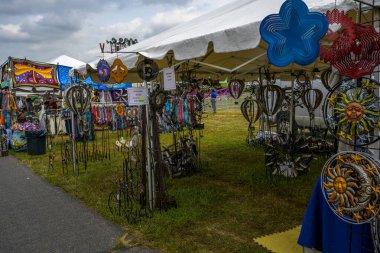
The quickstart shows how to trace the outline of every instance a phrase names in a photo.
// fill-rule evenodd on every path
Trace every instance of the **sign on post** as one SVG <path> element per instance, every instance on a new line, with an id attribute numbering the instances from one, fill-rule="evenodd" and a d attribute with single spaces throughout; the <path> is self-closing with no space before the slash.
<path id="1" fill-rule="evenodd" d="M 148 103 L 148 90 L 145 88 L 129 88 L 127 89 L 128 93 L 128 105 L 131 106 L 147 105 Z"/>
<path id="2" fill-rule="evenodd" d="M 163 70 L 164 82 L 164 90 L 175 90 L 176 88 L 175 76 L 175 72 L 174 67 L 169 67 L 171 68 L 166 68 Z"/>

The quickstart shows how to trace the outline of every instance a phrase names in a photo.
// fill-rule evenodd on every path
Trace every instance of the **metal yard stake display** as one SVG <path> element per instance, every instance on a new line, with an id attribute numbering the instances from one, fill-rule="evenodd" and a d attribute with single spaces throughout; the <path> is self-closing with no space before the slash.
<path id="1" fill-rule="evenodd" d="M 379 56 L 380 48 L 380 33 L 376 33 L 374 25 L 360 24 L 362 1 L 359 1 L 358 24 L 354 23 L 343 11 L 334 10 L 326 13 L 330 23 L 341 23 L 344 29 L 330 34 L 331 48 L 321 48 L 321 58 L 336 68 L 342 76 L 348 76 L 330 88 L 323 105 L 324 119 L 330 132 L 339 142 L 348 145 L 343 147 L 353 150 L 339 152 L 333 156 L 326 162 L 321 175 L 321 188 L 326 202 L 337 217 L 350 224 L 357 224 L 370 223 L 374 248 L 372 252 L 380 252 L 380 223 L 379 218 L 380 162 L 375 157 L 377 149 L 374 144 L 378 146 L 380 122 L 379 123 L 380 114 L 379 81 L 365 76 L 373 74 L 374 69 L 380 62 Z M 325 81 L 324 85 L 329 87 L 328 78 L 323 78 Z M 368 4 L 369 7 L 373 7 L 372 11 L 375 11 L 375 7 Z"/>
<path id="2" fill-rule="evenodd" d="M 87 158 L 88 160 L 86 149 L 86 141 L 87 129 L 84 123 L 84 114 L 88 109 L 90 105 L 91 92 L 83 85 L 73 85 L 66 91 L 65 100 L 66 103 L 71 112 L 72 128 L 72 153 L 73 173 L 77 172 L 79 175 L 79 168 L 76 167 L 79 158 L 77 154 L 75 138 L 75 116 L 77 117 L 80 129 L 81 129 L 80 135 L 82 139 L 83 148 L 83 152 L 81 155 L 84 161 L 84 165 L 85 171 L 87 168 Z"/>
<path id="3" fill-rule="evenodd" d="M 346 148 L 352 147 L 353 151 L 344 151 L 334 155 L 327 161 L 323 169 L 321 179 L 321 188 L 327 204 L 338 217 L 346 222 L 353 224 L 361 224 L 371 222 L 372 238 L 374 246 L 373 252 L 380 252 L 379 214 L 380 206 L 379 194 L 380 190 L 380 162 L 374 158 L 374 142 L 378 145 L 380 125 L 379 121 L 380 113 L 379 81 L 365 76 L 373 74 L 374 68 L 380 64 L 380 35 L 373 25 L 360 24 L 362 4 L 367 4 L 359 0 L 359 23 L 355 24 L 345 12 L 334 9 L 325 14 L 309 12 L 307 6 L 300 0 L 288 0 L 281 6 L 279 14 L 268 15 L 262 22 L 260 26 L 260 32 L 262 39 L 268 43 L 267 55 L 270 63 L 281 68 L 293 62 L 302 65 L 312 64 L 320 52 L 320 59 L 331 64 L 341 75 L 348 77 L 334 85 L 329 84 L 332 73 L 332 69 L 324 70 L 321 75 L 321 80 L 328 92 L 323 105 L 323 116 L 329 133 L 342 143 L 347 144 Z M 290 112 L 294 112 L 294 98 L 302 101 L 310 116 L 310 129 L 314 131 L 311 137 L 317 134 L 318 130 L 315 125 L 315 111 L 321 103 L 323 96 L 321 91 L 310 86 L 303 87 L 302 91 L 292 85 L 292 95 Z M 280 145 L 272 145 L 266 152 L 266 164 L 272 166 L 278 161 L 288 161 L 287 157 L 276 160 L 277 153 Z M 298 141 L 292 126 L 286 142 L 289 147 L 294 147 Z M 308 84 L 306 75 L 303 82 L 299 82 L 299 77 L 305 74 L 297 74 L 297 84 L 303 86 Z M 263 98 L 262 106 L 264 114 L 269 107 L 267 101 Z M 278 174 L 284 166 L 290 164 L 281 164 L 273 169 Z M 294 170 L 287 170 L 286 176 L 295 176 Z M 290 166 L 296 167 L 296 158 Z M 290 116 L 291 126 L 295 120 Z M 367 5 L 375 9 L 374 3 Z M 325 35 L 327 31 L 327 35 L 324 41 L 320 41 Z M 351 249 L 351 234 L 350 236 L 350 253 Z"/>
<path id="4" fill-rule="evenodd" d="M 310 131 L 313 132 L 315 127 L 314 120 L 314 111 L 320 104 L 322 99 L 320 90 L 312 89 L 310 81 L 305 72 L 292 73 L 292 83 L 290 90 L 284 89 L 275 84 L 275 78 L 272 78 L 267 69 L 265 75 L 268 83 L 260 88 L 259 97 L 268 133 L 270 140 L 264 141 L 265 149 L 265 163 L 267 171 L 271 175 L 280 175 L 289 177 L 293 177 L 306 172 L 312 159 L 312 155 L 308 154 L 296 154 L 300 151 L 300 147 L 303 147 L 310 152 L 309 146 L 304 137 L 296 135 L 297 127 L 295 120 L 295 108 L 299 106 L 305 106 L 308 110 L 310 117 Z M 262 39 L 268 43 L 267 55 L 269 60 L 269 63 L 279 67 L 284 67 L 294 62 L 300 65 L 308 65 L 315 61 L 319 53 L 319 41 L 326 34 L 328 27 L 327 19 L 320 13 L 310 12 L 304 2 L 300 0 L 289 0 L 284 2 L 280 9 L 279 14 L 273 14 L 265 17 L 260 26 L 260 32 Z M 276 124 L 277 133 L 273 133 L 271 127 L 274 116 Z M 299 104 L 302 99 L 303 104 Z"/>
<path id="5" fill-rule="evenodd" d="M 130 140 L 126 141 L 122 138 L 116 142 L 116 149 L 122 153 L 124 158 L 122 169 L 122 178 L 118 180 L 119 188 L 111 192 L 109 196 L 108 203 L 109 209 L 112 214 L 126 217 L 129 223 L 138 223 L 143 215 L 149 215 L 149 209 L 147 203 L 144 180 L 145 169 L 142 170 L 142 158 L 144 157 L 141 153 L 141 145 L 139 127 L 136 127 L 130 131 Z M 139 118 L 143 116 L 140 109 Z"/>

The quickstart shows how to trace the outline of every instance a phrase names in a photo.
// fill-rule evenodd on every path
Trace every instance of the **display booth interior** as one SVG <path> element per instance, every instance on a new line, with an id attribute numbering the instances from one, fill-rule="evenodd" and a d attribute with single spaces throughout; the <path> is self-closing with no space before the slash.
<path id="1" fill-rule="evenodd" d="M 0 103 L 1 155 L 6 156 L 10 146 L 15 152 L 26 151 L 31 155 L 49 153 L 49 171 L 54 171 L 54 160 L 61 161 L 60 174 L 80 176 L 97 163 L 111 159 L 120 169 L 120 176 L 108 198 L 108 206 L 111 214 L 125 217 L 132 224 L 156 210 L 166 210 L 177 207 L 176 198 L 168 193 L 166 180 L 189 176 L 202 169 L 201 142 L 205 126 L 204 119 L 209 114 L 217 99 L 230 99 L 247 122 L 246 145 L 264 150 L 265 161 L 262 165 L 269 180 L 296 180 L 309 172 L 311 161 L 318 159 L 327 159 L 310 200 L 304 219 L 298 243 L 304 247 L 326 252 L 380 252 L 380 198 L 380 161 L 379 134 L 380 128 L 379 67 L 380 61 L 379 4 L 360 1 L 336 1 L 298 0 L 250 1 L 234 1 L 218 10 L 163 32 L 146 40 L 117 51 L 105 51 L 105 44 L 100 44 L 102 58 L 76 68 L 55 64 L 39 63 L 24 59 L 9 58 L 2 66 Z M 171 145 L 162 145 L 161 137 L 164 133 L 171 138 Z"/>

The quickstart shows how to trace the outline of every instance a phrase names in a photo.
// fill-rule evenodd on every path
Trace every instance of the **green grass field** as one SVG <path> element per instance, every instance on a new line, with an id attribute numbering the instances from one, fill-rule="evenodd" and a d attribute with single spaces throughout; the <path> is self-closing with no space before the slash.
<path id="1" fill-rule="evenodd" d="M 118 186 L 114 184 L 120 175 L 121 160 L 119 156 L 97 163 L 91 163 L 86 172 L 82 171 L 79 176 L 72 174 L 62 176 L 60 157 L 56 155 L 54 172 L 48 172 L 48 155 L 36 156 L 29 156 L 25 153 L 11 153 L 28 165 L 38 174 L 54 185 L 61 188 L 74 197 L 82 201 L 106 218 L 126 228 L 127 232 L 135 237 L 132 243 L 137 243 L 158 249 L 162 252 L 229 252 L 269 252 L 253 242 L 252 238 L 292 228 L 302 223 L 303 216 L 316 180 L 319 175 L 325 159 L 321 158 L 312 162 L 311 171 L 306 175 L 292 179 L 269 179 L 265 173 L 263 149 L 247 146 L 245 140 L 247 133 L 247 123 L 241 115 L 239 105 L 233 105 L 233 101 L 219 102 L 217 114 L 209 114 L 204 121 L 205 127 L 201 141 L 202 170 L 192 176 L 178 179 L 168 180 L 167 184 L 170 195 L 175 197 L 179 208 L 166 211 L 156 211 L 151 218 L 145 218 L 138 224 L 129 225 L 125 218 L 114 216 L 109 212 L 107 202 L 109 193 Z M 163 134 L 162 139 L 163 143 L 168 143 L 172 134 Z M 59 151 L 58 144 L 55 148 L 58 155 Z"/>

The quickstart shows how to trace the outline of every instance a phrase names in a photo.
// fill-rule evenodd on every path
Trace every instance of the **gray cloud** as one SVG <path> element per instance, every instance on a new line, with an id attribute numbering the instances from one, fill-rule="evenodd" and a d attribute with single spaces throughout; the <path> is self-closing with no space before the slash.
<path id="1" fill-rule="evenodd" d="M 187 4 L 193 0 L 142 0 L 143 5 L 144 4 L 153 5 L 175 5 L 182 6 L 186 4 Z"/>
<path id="2" fill-rule="evenodd" d="M 122 8 L 126 7 L 126 1 L 118 0 L 110 0 L 106 1 L 102 0 L 93 0 L 89 1 L 75 0 L 35 0 L 31 1 L 19 0 L 8 0 L 6 4 L 2 4 L 0 10 L 0 15 L 31 15 L 37 13 L 43 13 L 52 12 L 59 15 L 65 15 L 65 11 L 81 10 L 85 13 L 86 12 L 101 12 L 107 9 L 115 9 Z"/>
<path id="3" fill-rule="evenodd" d="M 8 56 L 20 58 L 26 58 L 39 61 L 47 61 L 60 55 L 65 54 L 84 61 L 90 61 L 101 55 L 98 46 L 98 42 L 104 42 L 114 37 L 131 37 L 136 38 L 140 41 L 158 33 L 188 19 L 200 14 L 216 3 L 208 4 L 208 0 L 107 0 L 94 0 L 90 1 L 78 0 L 35 0 L 31 1 L 19 0 L 9 0 L 1 5 L 0 12 L 0 45 L 2 49 L 0 53 L 0 62 L 4 62 Z M 207 8 L 200 8 L 200 3 L 202 5 L 207 4 Z M 168 9 L 168 4 L 173 5 L 173 8 Z"/>

